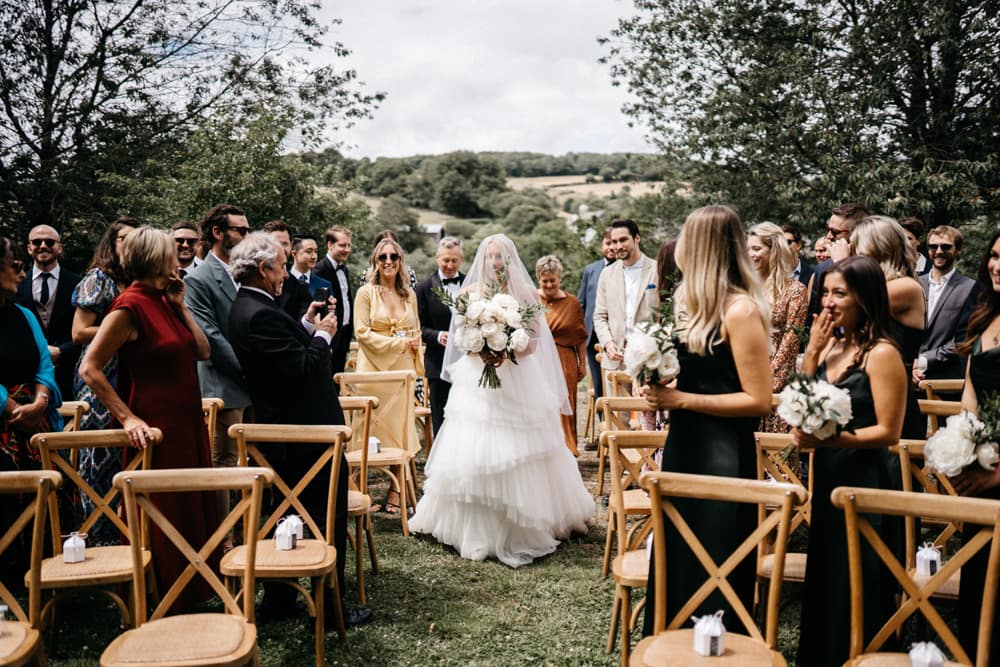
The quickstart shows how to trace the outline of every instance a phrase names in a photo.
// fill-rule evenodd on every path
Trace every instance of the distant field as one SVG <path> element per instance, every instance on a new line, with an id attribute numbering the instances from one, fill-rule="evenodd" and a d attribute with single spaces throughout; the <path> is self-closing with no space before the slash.
<path id="1" fill-rule="evenodd" d="M 453 220 L 458 219 L 452 216 L 434 211 L 411 207 L 411 210 L 418 214 L 418 221 L 421 226 L 424 226 L 437 224 L 444 225 Z M 377 212 L 382 202 L 382 198 L 354 194 L 353 197 L 365 202 L 371 209 L 373 213 Z"/>
<path id="2" fill-rule="evenodd" d="M 589 195 L 600 197 L 608 197 L 621 191 L 624 186 L 629 188 L 633 197 L 657 192 L 663 187 L 663 182 L 600 182 L 586 183 L 587 175 L 567 175 L 565 176 L 528 177 L 507 178 L 507 184 L 511 189 L 520 190 L 532 188 L 544 190 L 561 204 L 567 199 L 585 197 Z"/>

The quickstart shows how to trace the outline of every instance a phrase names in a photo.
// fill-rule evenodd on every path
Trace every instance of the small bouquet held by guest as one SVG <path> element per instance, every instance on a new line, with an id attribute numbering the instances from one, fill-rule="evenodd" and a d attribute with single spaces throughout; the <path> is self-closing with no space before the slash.
<path id="1" fill-rule="evenodd" d="M 838 428 L 847 425 L 852 417 L 851 397 L 848 391 L 812 376 L 794 374 L 780 393 L 777 414 L 789 425 L 815 437 L 820 440 L 825 440 L 837 434 Z M 791 445 L 785 452 L 786 458 L 795 448 Z"/>
<path id="2" fill-rule="evenodd" d="M 500 269 L 497 273 L 498 279 L 487 284 L 482 291 L 471 290 L 454 297 L 443 289 L 436 287 L 433 291 L 443 303 L 454 310 L 455 342 L 459 349 L 469 354 L 505 359 L 517 364 L 516 354 L 528 348 L 533 330 L 525 323 L 530 323 L 544 308 L 538 303 L 520 303 L 512 296 L 502 290 L 506 280 L 506 269 Z M 478 386 L 493 389 L 502 387 L 495 365 L 486 361 Z"/>
<path id="3" fill-rule="evenodd" d="M 975 463 L 986 470 L 994 470 L 1000 458 L 1000 446 L 997 441 L 1000 437 L 1000 396 L 994 395 L 980 405 L 979 418 L 967 411 L 948 417 L 946 425 L 934 433 L 927 441 L 925 448 L 925 459 L 927 464 L 936 471 L 948 477 L 955 477 L 967 467 Z"/>
<path id="4" fill-rule="evenodd" d="M 665 384 L 671 381 L 679 374 L 680 368 L 677 353 L 673 325 L 665 322 L 645 322 L 636 325 L 635 331 L 627 338 L 624 355 L 625 370 L 638 384 Z"/>

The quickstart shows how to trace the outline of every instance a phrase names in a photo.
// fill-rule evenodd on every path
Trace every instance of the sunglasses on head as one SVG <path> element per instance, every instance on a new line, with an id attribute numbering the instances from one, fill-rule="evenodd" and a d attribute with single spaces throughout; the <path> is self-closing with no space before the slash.
<path id="1" fill-rule="evenodd" d="M 43 238 L 41 239 L 31 239 L 29 242 L 32 246 L 37 247 L 44 245 L 47 247 L 52 248 L 58 241 L 54 239 Z"/>
<path id="2" fill-rule="evenodd" d="M 394 252 L 390 254 L 382 254 L 377 256 L 377 260 L 380 262 L 395 262 L 399 260 L 400 256 Z"/>
<path id="3" fill-rule="evenodd" d="M 953 244 L 928 244 L 928 249 L 933 252 L 939 250 L 939 249 L 944 252 L 948 252 L 952 250 L 954 246 Z"/>
<path id="4" fill-rule="evenodd" d="M 197 239 L 179 238 L 175 238 L 175 242 L 178 246 L 182 246 L 187 245 L 193 247 L 195 247 L 197 243 Z M 239 229 L 237 228 L 229 228 L 232 229 Z"/>

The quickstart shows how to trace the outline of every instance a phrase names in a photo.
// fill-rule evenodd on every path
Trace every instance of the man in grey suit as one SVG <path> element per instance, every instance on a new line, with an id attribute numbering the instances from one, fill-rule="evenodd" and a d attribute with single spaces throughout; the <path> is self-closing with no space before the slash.
<path id="1" fill-rule="evenodd" d="M 615 249 L 611 239 L 611 227 L 604 229 L 601 250 L 602 258 L 585 266 L 583 270 L 580 287 L 578 293 L 578 299 L 584 311 L 585 321 L 588 335 L 587 346 L 587 359 L 595 400 L 603 395 L 600 366 L 596 359 L 595 345 L 599 342 L 594 327 L 594 314 L 599 278 L 603 270 L 617 259 Z"/>
<path id="2" fill-rule="evenodd" d="M 237 294 L 238 286 L 229 269 L 230 251 L 251 231 L 244 211 L 237 206 L 222 204 L 213 207 L 205 214 L 199 224 L 202 239 L 211 248 L 202 263 L 188 273 L 185 278 L 185 302 L 208 339 L 211 347 L 211 358 L 197 365 L 202 397 L 216 397 L 224 400 L 224 409 L 219 413 L 213 440 L 213 464 L 218 467 L 231 467 L 237 464 L 237 446 L 228 436 L 228 426 L 244 421 L 244 411 L 251 403 L 238 359 L 230 343 L 229 325 L 231 308 Z"/>
<path id="3" fill-rule="evenodd" d="M 927 247 L 931 263 L 931 271 L 918 277 L 928 299 L 925 338 L 918 358 L 914 361 L 913 380 L 917 384 L 921 379 L 964 378 L 966 359 L 956 352 L 955 347 L 964 340 L 970 315 L 975 306 L 980 287 L 978 282 L 958 273 L 955 263 L 963 245 L 963 236 L 958 229 L 948 226 L 937 226 L 928 233 Z"/>

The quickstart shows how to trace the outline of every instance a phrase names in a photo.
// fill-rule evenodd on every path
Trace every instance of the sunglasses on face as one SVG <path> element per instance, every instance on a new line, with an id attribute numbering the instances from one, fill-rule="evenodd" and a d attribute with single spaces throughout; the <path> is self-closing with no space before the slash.
<path id="1" fill-rule="evenodd" d="M 22 272 L 24 268 L 24 262 L 19 260 L 10 260 L 5 264 L 14 270 L 15 274 L 18 274 Z"/>
<path id="2" fill-rule="evenodd" d="M 226 229 L 230 231 L 233 231 L 237 233 L 241 236 L 246 236 L 250 231 L 250 226 L 242 227 L 227 226 Z"/>
<path id="3" fill-rule="evenodd" d="M 395 253 L 389 254 L 382 254 L 377 256 L 377 260 L 383 263 L 388 262 L 392 262 L 394 263 L 400 259 L 399 255 Z"/>
<path id="4" fill-rule="evenodd" d="M 197 243 L 197 239 L 180 238 L 176 238 L 175 241 L 176 245 L 181 246 L 189 245 L 187 246 L 195 247 Z M 229 228 L 232 229 L 239 229 L 237 228 Z"/>
<path id="5" fill-rule="evenodd" d="M 932 252 L 939 250 L 939 249 L 944 252 L 949 252 L 954 248 L 954 244 L 928 244 L 928 249 Z"/>
<path id="6" fill-rule="evenodd" d="M 836 239 L 840 237 L 845 237 L 849 235 L 849 230 L 839 230 L 832 228 L 827 227 L 827 236 L 831 238 Z"/>
<path id="7" fill-rule="evenodd" d="M 44 245 L 47 247 L 52 248 L 59 241 L 52 239 L 44 238 L 42 239 L 32 239 L 28 242 L 36 248 Z"/>

